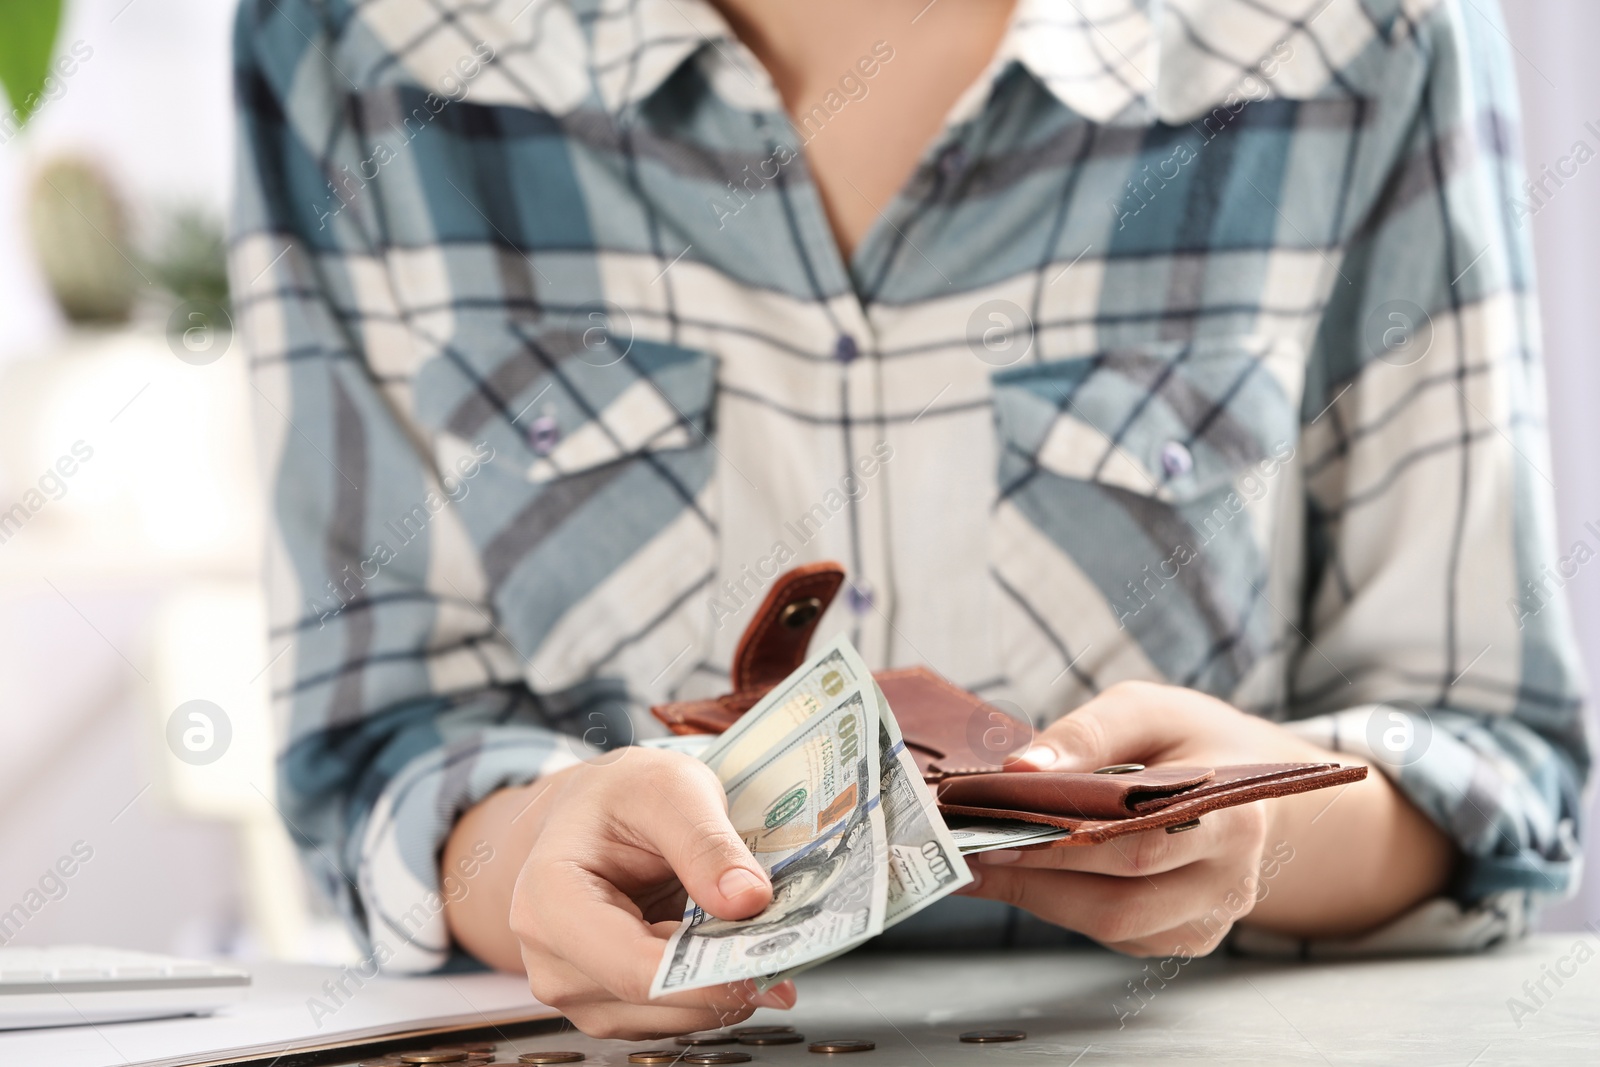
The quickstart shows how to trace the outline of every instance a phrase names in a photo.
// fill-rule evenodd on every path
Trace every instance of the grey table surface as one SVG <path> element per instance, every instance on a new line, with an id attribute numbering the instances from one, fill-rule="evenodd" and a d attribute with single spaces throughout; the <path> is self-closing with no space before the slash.
<path id="1" fill-rule="evenodd" d="M 793 1024 L 811 1040 L 856 1036 L 876 1041 L 876 1051 L 840 1056 L 811 1055 L 803 1045 L 743 1049 L 759 1064 L 847 1063 L 851 1067 L 921 1067 L 1128 1063 L 1151 1064 L 1406 1064 L 1486 1067 L 1492 1064 L 1592 1064 L 1600 1061 L 1600 939 L 1588 933 L 1540 936 L 1478 956 L 1302 963 L 1210 958 L 1185 963 L 1135 960 L 1095 950 L 880 954 L 856 954 L 798 978 L 800 1002 L 792 1012 L 760 1011 L 752 1021 Z M 542 1048 L 584 1051 L 590 1063 L 627 1067 L 627 1053 L 671 1043 L 593 1040 L 571 1030 L 502 1043 L 499 1059 Z M 998 1045 L 961 1044 L 959 1033 L 988 1026 L 1025 1030 L 1026 1040 Z"/>

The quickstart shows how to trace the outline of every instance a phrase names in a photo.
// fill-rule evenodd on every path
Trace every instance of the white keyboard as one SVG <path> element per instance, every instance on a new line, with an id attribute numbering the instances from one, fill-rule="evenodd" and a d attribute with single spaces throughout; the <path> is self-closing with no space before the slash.
<path id="1" fill-rule="evenodd" d="M 225 1005 L 243 1000 L 250 984 L 249 973 L 233 967 L 140 952 L 85 946 L 63 946 L 44 948 L 0 948 L 0 1029 L 60 1026 L 210 1013 Z"/>

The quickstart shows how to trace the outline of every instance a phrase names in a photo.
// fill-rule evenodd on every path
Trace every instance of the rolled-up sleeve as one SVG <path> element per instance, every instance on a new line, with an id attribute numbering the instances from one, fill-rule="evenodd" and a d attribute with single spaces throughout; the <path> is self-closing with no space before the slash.
<path id="1" fill-rule="evenodd" d="M 275 520 L 268 564 L 273 650 L 272 682 L 279 721 L 278 806 L 310 869 L 341 906 L 364 950 L 389 970 L 429 970 L 448 963 L 453 953 L 443 914 L 445 898 L 469 889 L 474 870 L 439 872 L 440 851 L 459 814 L 492 792 L 575 761 L 577 748 L 550 726 L 544 707 L 523 682 L 521 660 L 493 618 L 479 552 L 458 506 L 494 457 L 486 443 L 468 442 L 457 464 L 444 470 L 405 412 L 383 363 L 403 358 L 411 338 L 387 287 L 375 205 L 332 184 L 357 172 L 363 156 L 347 121 L 352 85 L 334 62 L 336 50 L 323 8 L 303 1 L 246 2 L 237 16 L 235 58 L 240 150 L 230 268 L 238 327 L 251 365 L 261 458 Z M 473 868 L 493 851 L 485 841 L 471 850 Z"/>
<path id="2" fill-rule="evenodd" d="M 1317 947 L 1323 952 L 1480 947 L 1523 932 L 1539 903 L 1572 893 L 1579 875 L 1578 825 L 1590 762 L 1581 695 L 1583 686 L 1561 589 L 1578 563 L 1556 547 L 1536 304 L 1516 142 L 1519 132 L 1512 69 L 1495 5 L 1440 5 L 1415 24 L 1398 17 L 1389 31 L 1392 76 L 1385 99 L 1369 102 L 1371 125 L 1363 159 L 1352 161 L 1347 203 L 1361 206 L 1314 352 L 1302 418 L 1308 567 L 1304 592 L 1305 640 L 1293 678 L 1295 730 L 1325 746 L 1369 758 L 1457 845 L 1461 859 L 1448 893 L 1359 942 Z M 1269 940 L 1254 932 L 1240 943 L 1264 946 Z"/>

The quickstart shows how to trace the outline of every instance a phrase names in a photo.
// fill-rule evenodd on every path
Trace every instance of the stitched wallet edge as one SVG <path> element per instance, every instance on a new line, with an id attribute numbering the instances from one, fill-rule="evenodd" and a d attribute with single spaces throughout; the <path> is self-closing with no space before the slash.
<path id="1" fill-rule="evenodd" d="M 1189 800 L 1180 800 L 1157 811 L 1124 819 L 1081 819 L 1022 811 L 961 805 L 938 805 L 942 814 L 1027 822 L 1070 830 L 1070 835 L 1057 841 L 1021 846 L 1026 851 L 1077 845 L 1094 845 L 1132 833 L 1164 828 L 1187 822 L 1210 812 L 1258 800 L 1307 792 L 1332 786 L 1353 784 L 1367 778 L 1369 767 L 1358 765 L 1317 765 L 1300 774 L 1272 778 L 1223 792 L 1214 792 Z"/>

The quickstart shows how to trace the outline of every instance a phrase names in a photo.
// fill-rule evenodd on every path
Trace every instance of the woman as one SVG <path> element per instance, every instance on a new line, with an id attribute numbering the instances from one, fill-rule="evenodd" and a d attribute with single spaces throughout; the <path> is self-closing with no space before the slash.
<path id="1" fill-rule="evenodd" d="M 989 855 L 969 893 L 1032 913 L 957 899 L 937 919 L 998 943 L 1033 942 L 1048 923 L 1137 955 L 1205 954 L 1228 935 L 1328 952 L 1483 946 L 1523 931 L 1534 906 L 1574 886 L 1578 796 L 1588 768 L 1571 639 L 1547 569 L 1551 539 L 1530 257 L 1506 204 L 1520 180 L 1511 71 L 1488 5 L 1198 0 L 965 0 L 775 5 L 746 0 L 317 3 L 245 0 L 237 53 L 243 151 L 233 278 L 253 361 L 278 528 L 273 557 L 277 692 L 289 714 L 280 786 L 287 818 L 361 937 L 403 971 L 438 967 L 459 951 L 513 971 L 592 1035 L 687 1032 L 794 1002 L 793 987 L 706 989 L 649 1002 L 646 993 L 685 890 L 717 918 L 755 915 L 771 886 L 729 826 L 715 777 L 681 753 L 638 749 L 596 760 L 654 729 L 646 705 L 723 689 L 734 643 L 770 580 L 793 560 L 841 559 L 850 583 L 821 636 L 844 629 L 875 667 L 924 663 L 990 699 L 1010 701 L 1042 728 L 1026 766 L 1339 760 L 1377 767 L 1362 785 L 1220 811 L 1191 833 L 1147 835 L 1104 847 Z"/>

